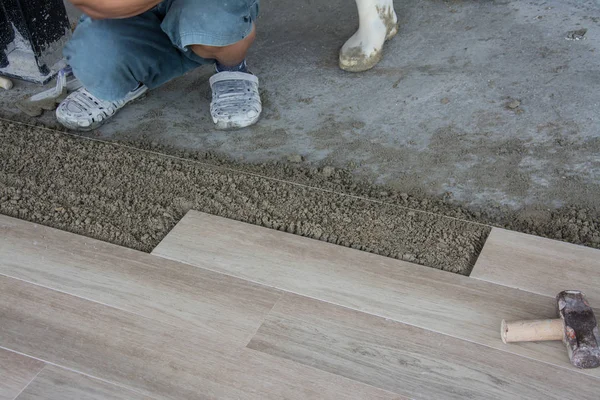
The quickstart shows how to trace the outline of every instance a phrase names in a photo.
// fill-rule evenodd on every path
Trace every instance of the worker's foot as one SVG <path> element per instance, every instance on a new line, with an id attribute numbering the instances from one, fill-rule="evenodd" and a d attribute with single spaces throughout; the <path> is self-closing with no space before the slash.
<path id="1" fill-rule="evenodd" d="M 59 122 L 67 128 L 80 131 L 87 131 L 95 129 L 112 117 L 122 108 L 127 104 L 143 95 L 148 89 L 145 85 L 141 85 L 129 93 L 124 99 L 116 101 L 106 101 L 99 99 L 82 87 L 68 96 L 65 100 L 61 102 L 56 111 L 56 115 Z"/>
<path id="2" fill-rule="evenodd" d="M 224 70 L 218 63 L 216 68 L 217 73 L 210 78 L 210 84 L 212 91 L 212 100 L 210 108 L 212 118 L 218 129 L 234 129 L 246 127 L 252 125 L 257 122 L 261 114 L 262 108 L 258 87 L 259 83 L 258 78 L 247 71 L 245 61 L 238 66 Z"/>

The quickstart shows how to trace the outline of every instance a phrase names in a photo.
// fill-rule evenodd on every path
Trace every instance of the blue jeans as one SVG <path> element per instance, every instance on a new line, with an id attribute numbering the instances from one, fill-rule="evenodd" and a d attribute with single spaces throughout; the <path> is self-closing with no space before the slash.
<path id="1" fill-rule="evenodd" d="M 122 99 L 141 83 L 152 89 L 203 64 L 215 62 L 198 56 L 189 49 L 189 45 L 225 46 L 238 42 L 250 34 L 259 9 L 259 0 L 164 0 L 154 8 L 135 17 L 123 19 L 93 20 L 84 14 L 64 52 L 64 56 L 73 69 L 74 74 L 91 93 L 101 99 L 111 101 Z"/>

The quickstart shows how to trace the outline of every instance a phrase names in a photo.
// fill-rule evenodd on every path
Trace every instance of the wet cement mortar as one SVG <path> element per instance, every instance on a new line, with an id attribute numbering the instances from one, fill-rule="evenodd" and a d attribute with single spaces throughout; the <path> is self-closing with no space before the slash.
<path id="1" fill-rule="evenodd" d="M 231 161 L 213 154 L 184 151 L 160 146 L 156 142 L 140 141 L 128 144 L 95 141 L 49 129 L 0 120 L 0 213 L 140 250 L 150 252 L 184 215 L 191 209 L 404 260 L 465 275 L 470 273 L 492 225 L 599 248 L 600 244 L 600 222 L 598 210 L 570 207 L 558 209 L 527 209 L 516 212 L 509 209 L 469 210 L 454 204 L 450 198 L 426 198 L 358 180 L 348 172 L 327 166 L 315 167 L 305 166 L 300 155 L 290 155 L 289 159 L 267 164 L 244 164 Z"/>

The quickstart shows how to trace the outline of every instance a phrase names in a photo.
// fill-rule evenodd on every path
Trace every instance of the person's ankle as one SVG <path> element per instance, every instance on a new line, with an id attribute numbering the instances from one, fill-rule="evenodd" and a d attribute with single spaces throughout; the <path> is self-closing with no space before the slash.
<path id="1" fill-rule="evenodd" d="M 248 69 L 247 68 L 246 60 L 244 59 L 239 64 L 231 66 L 225 65 L 221 63 L 218 60 L 215 64 L 215 69 L 217 73 L 220 72 L 240 72 L 249 73 Z"/>

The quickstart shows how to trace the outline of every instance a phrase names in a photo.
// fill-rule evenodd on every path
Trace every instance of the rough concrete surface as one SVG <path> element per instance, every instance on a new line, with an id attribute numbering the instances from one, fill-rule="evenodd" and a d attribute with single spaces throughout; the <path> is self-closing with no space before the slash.
<path id="1" fill-rule="evenodd" d="M 215 131 L 208 115 L 210 93 L 207 80 L 211 72 L 204 68 L 172 82 L 120 113 L 113 122 L 94 133 L 101 138 L 132 141 L 146 139 L 165 145 L 214 152 L 236 160 L 258 163 L 284 159 L 290 154 L 302 154 L 308 163 L 348 169 L 356 175 L 418 195 L 439 196 L 449 192 L 457 203 L 474 208 L 544 206 L 552 209 L 564 206 L 596 207 L 600 193 L 599 83 L 600 79 L 599 23 L 600 7 L 595 0 L 502 1 L 418 0 L 396 1 L 400 30 L 398 36 L 386 44 L 383 61 L 371 71 L 355 75 L 337 69 L 337 51 L 357 26 L 356 10 L 351 0 L 311 1 L 282 0 L 277 2 L 262 1 L 258 40 L 249 57 L 251 67 L 260 78 L 265 108 L 263 119 L 253 128 L 227 133 Z M 1 115 L 20 119 L 12 103 L 15 97 L 31 89 L 23 86 L 15 92 L 2 94 Z M 572 31 L 586 32 L 576 41 Z M 42 121 L 53 123 L 49 112 Z"/>
<path id="2" fill-rule="evenodd" d="M 0 121 L 0 213 L 13 216 L 146 251 L 150 251 L 188 210 L 193 209 L 384 255 L 464 274 L 469 272 L 489 231 L 486 226 L 346 195 L 333 193 L 283 181 L 126 147 L 74 137 L 59 132 Z"/>

